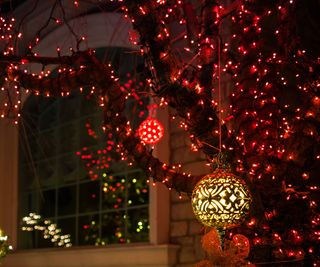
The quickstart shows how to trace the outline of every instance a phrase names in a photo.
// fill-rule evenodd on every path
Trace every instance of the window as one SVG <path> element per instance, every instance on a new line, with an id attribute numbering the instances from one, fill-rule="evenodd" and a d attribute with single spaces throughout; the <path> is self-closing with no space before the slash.
<path id="1" fill-rule="evenodd" d="M 12 244 L 18 251 L 10 254 L 5 260 L 5 266 L 43 267 L 47 262 L 51 266 L 68 267 L 71 261 L 74 265 L 95 267 L 100 265 L 108 266 L 130 267 L 139 266 L 173 266 L 176 262 L 176 253 L 178 246 L 168 245 L 169 221 L 169 191 L 162 186 L 150 187 L 149 195 L 150 244 L 137 244 L 133 246 L 105 246 L 95 249 L 83 247 L 74 249 L 42 250 L 20 250 L 17 245 L 17 230 L 20 224 L 20 219 L 17 215 L 17 210 L 23 200 L 18 198 L 18 127 L 2 120 L 0 124 L 0 168 L 3 173 L 0 177 L 0 220 L 1 226 L 10 237 Z M 128 32 L 132 29 L 129 22 L 122 18 L 120 13 L 103 13 L 89 14 L 84 17 L 80 16 L 71 21 L 76 25 L 82 25 L 85 20 L 85 26 L 77 28 L 86 31 L 88 36 L 87 45 L 92 48 L 103 47 L 125 47 L 127 51 L 131 49 L 136 50 L 140 49 L 130 44 Z M 36 50 L 42 55 L 55 56 L 56 46 L 61 47 L 61 51 L 68 52 L 73 40 L 66 26 L 62 25 L 56 31 L 48 33 L 42 40 Z M 169 163 L 169 135 L 167 131 L 162 142 L 156 146 L 153 154 L 160 156 L 161 160 Z M 47 1 L 38 1 L 42 9 L 36 17 L 29 16 L 24 23 L 25 27 L 32 28 L 38 20 L 42 13 L 47 11 L 46 7 Z M 163 124 L 168 126 L 168 115 L 166 111 L 160 110 L 157 116 Z M 20 126 L 20 137 L 24 134 Z M 20 11 L 24 12 L 25 4 Z M 32 172 L 30 178 L 34 179 Z M 21 243 L 21 236 L 18 237 Z"/>
<path id="2" fill-rule="evenodd" d="M 97 166 L 104 166 L 100 163 L 113 152 L 108 152 L 106 148 L 106 140 L 99 134 L 94 138 L 88 134 L 88 123 L 98 133 L 103 120 L 102 113 L 97 107 L 96 100 L 92 96 L 75 92 L 66 98 L 49 98 L 34 96 L 30 96 L 25 103 L 22 115 L 22 121 L 20 129 L 19 174 L 20 185 L 19 216 L 21 218 L 31 212 L 36 212 L 56 223 L 65 235 L 70 233 L 73 245 L 102 245 L 118 243 L 145 242 L 149 240 L 149 192 L 145 176 L 141 170 L 127 167 L 125 163 L 103 163 L 110 164 L 110 168 L 91 168 Z M 130 53 L 126 50 L 118 48 L 97 49 L 97 57 L 104 57 L 113 64 L 122 84 L 128 84 L 129 74 L 133 72 L 140 60 L 135 53 Z M 54 246 L 48 240 L 44 240 L 39 232 L 32 233 L 19 232 L 19 248 L 38 248 Z M 133 129 L 147 116 L 146 108 L 148 98 L 143 98 L 138 106 L 133 100 L 127 103 L 128 116 L 132 115 L 132 109 L 138 113 L 143 112 L 144 116 L 133 121 Z M 81 159 L 79 151 L 92 151 L 96 158 L 89 153 Z M 89 161 L 92 166 L 85 168 Z"/>

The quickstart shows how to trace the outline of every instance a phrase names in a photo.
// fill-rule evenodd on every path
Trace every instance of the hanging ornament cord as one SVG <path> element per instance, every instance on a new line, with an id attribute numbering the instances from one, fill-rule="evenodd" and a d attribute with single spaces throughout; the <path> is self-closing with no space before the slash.
<path id="1" fill-rule="evenodd" d="M 221 95 L 221 42 L 222 42 L 220 34 L 220 27 L 218 27 L 217 43 L 218 53 L 217 57 L 218 61 L 217 72 L 218 70 L 218 121 L 219 141 L 219 152 L 216 159 L 217 161 L 217 168 L 224 168 L 225 170 L 226 165 L 224 162 L 224 158 L 222 152 L 222 108 L 221 104 L 222 100 Z M 221 249 L 224 250 L 224 242 L 226 233 L 225 228 L 219 227 L 217 229 L 218 235 L 219 233 Z"/>
<path id="2" fill-rule="evenodd" d="M 215 164 L 213 165 L 213 169 L 217 169 L 219 168 L 226 169 L 225 158 L 225 157 L 222 152 L 222 109 L 221 82 L 221 44 L 220 27 L 219 30 L 217 38 L 217 57 L 218 65 L 217 63 L 218 81 L 218 129 L 219 147 L 218 151 L 219 151 L 215 158 Z"/>
<path id="3" fill-rule="evenodd" d="M 221 155 L 222 151 L 222 114 L 221 109 L 222 111 L 221 104 L 221 40 L 220 33 L 219 31 L 218 38 L 218 110 L 219 130 L 219 152 Z"/>

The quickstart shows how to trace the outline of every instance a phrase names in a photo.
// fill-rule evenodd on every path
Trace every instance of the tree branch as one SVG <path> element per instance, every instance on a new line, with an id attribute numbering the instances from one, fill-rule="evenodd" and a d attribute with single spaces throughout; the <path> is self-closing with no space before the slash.
<path id="1" fill-rule="evenodd" d="M 78 52 L 70 56 L 49 57 L 45 57 L 30 55 L 22 56 L 10 55 L 6 55 L 0 54 L 0 64 L 2 63 L 23 64 L 34 63 L 38 63 L 44 65 L 67 65 L 71 66 L 76 64 L 74 63 L 88 61 L 89 58 L 92 57 L 93 51 L 91 50 L 87 50 L 85 51 Z"/>
<path id="2" fill-rule="evenodd" d="M 224 19 L 226 17 L 236 10 L 236 9 L 240 8 L 239 7 L 243 2 L 243 0 L 236 0 L 233 2 L 225 8 L 223 10 L 219 15 L 220 15 L 220 20 Z"/>
<path id="3" fill-rule="evenodd" d="M 123 144 L 129 155 L 133 157 L 138 166 L 151 176 L 155 181 L 163 183 L 168 187 L 174 189 L 179 192 L 191 193 L 195 184 L 198 182 L 201 177 L 188 175 L 183 173 L 179 173 L 175 168 L 163 163 L 153 156 L 146 146 L 142 144 L 140 140 L 135 136 L 134 132 L 129 132 L 126 126 L 127 118 L 122 114 L 125 107 L 125 95 L 120 89 L 114 78 L 112 78 L 112 68 L 101 63 L 97 60 L 93 58 L 90 66 L 86 66 L 72 72 L 63 73 L 57 77 L 39 77 L 18 71 L 14 73 L 17 80 L 22 86 L 38 94 L 43 93 L 58 96 L 76 89 L 82 86 L 94 86 L 99 89 L 98 93 L 100 97 L 104 99 L 104 105 L 105 127 L 110 127 L 117 130 L 116 139 Z"/>

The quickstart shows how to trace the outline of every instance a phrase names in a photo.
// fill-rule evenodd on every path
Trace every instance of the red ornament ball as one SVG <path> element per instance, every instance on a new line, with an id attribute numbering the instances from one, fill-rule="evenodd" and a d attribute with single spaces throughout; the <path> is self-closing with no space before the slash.
<path id="1" fill-rule="evenodd" d="M 141 123 L 138 129 L 138 134 L 143 143 L 148 144 L 155 144 L 163 137 L 164 133 L 164 128 L 161 123 L 157 120 L 152 118 L 147 118 L 146 120 Z"/>

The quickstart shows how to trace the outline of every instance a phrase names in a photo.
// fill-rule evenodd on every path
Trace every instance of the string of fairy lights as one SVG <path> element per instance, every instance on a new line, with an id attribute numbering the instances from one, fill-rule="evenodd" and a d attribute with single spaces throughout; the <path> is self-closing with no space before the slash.
<path id="1" fill-rule="evenodd" d="M 281 111 L 280 107 L 277 103 L 276 92 L 272 88 L 271 80 L 266 82 L 266 74 L 271 73 L 271 77 L 279 77 L 275 85 L 283 87 L 288 85 L 288 78 L 278 70 L 283 64 L 285 59 L 278 56 L 277 53 L 271 52 L 271 58 L 263 58 L 261 53 L 255 51 L 255 48 L 261 48 L 254 39 L 258 40 L 261 29 L 259 25 L 261 18 L 271 16 L 275 13 L 279 13 L 278 14 L 291 7 L 285 7 L 280 5 L 266 11 L 259 17 L 253 12 L 247 9 L 245 5 L 241 5 L 236 16 L 232 18 L 234 23 L 241 25 L 246 22 L 248 26 L 243 28 L 237 27 L 241 33 L 232 35 L 232 44 L 225 43 L 223 53 L 230 55 L 234 50 L 239 52 L 239 57 L 244 58 L 255 53 L 258 55 L 256 64 L 249 65 L 248 75 L 253 75 L 256 79 L 258 86 L 262 82 L 267 91 L 259 91 L 243 85 L 246 80 L 243 76 L 239 76 L 238 72 L 244 68 L 241 64 L 245 66 L 249 63 L 244 59 L 235 64 L 235 63 L 229 60 L 224 71 L 227 72 L 232 69 L 235 80 L 235 84 L 238 88 L 236 94 L 234 94 L 233 106 L 231 106 L 232 113 L 230 115 L 237 121 L 241 120 L 248 124 L 248 118 L 251 114 L 258 119 L 259 111 L 263 114 L 265 106 L 266 114 L 261 116 L 259 122 L 253 121 L 253 130 L 247 127 L 242 130 L 240 129 L 245 126 L 241 122 L 234 124 L 240 128 L 234 128 L 229 134 L 241 133 L 235 137 L 237 141 L 242 147 L 241 152 L 236 162 L 239 171 L 243 173 L 248 171 L 251 177 L 258 179 L 274 180 L 281 179 L 280 177 L 285 177 L 283 173 L 279 173 L 280 169 L 273 170 L 271 164 L 266 167 L 265 174 L 262 168 L 266 165 L 259 162 L 269 162 L 270 155 L 276 147 L 278 154 L 278 158 L 286 158 L 290 161 L 295 160 L 291 150 L 288 146 L 290 142 L 285 142 L 284 145 L 279 147 L 279 139 L 275 135 L 274 125 L 279 125 L 277 126 L 286 130 L 283 134 L 279 134 L 280 138 L 287 139 L 292 129 L 289 125 L 287 117 L 283 117 L 282 121 L 278 122 L 278 116 L 276 114 Z M 301 249 L 294 251 L 289 249 L 285 253 L 282 248 L 278 248 L 283 257 L 301 256 Z M 303 200 L 310 198 L 297 191 L 298 183 L 293 189 L 292 182 L 287 185 L 292 189 L 291 194 L 303 196 Z M 299 64 L 299 61 L 293 58 L 304 59 L 304 51 L 298 51 L 293 56 L 292 64 Z M 314 77 L 315 73 L 312 66 L 311 70 L 306 68 L 303 78 L 310 77 Z M 249 111 L 250 103 L 259 103 L 260 98 L 261 101 L 256 110 Z M 255 244 L 267 243 L 267 240 L 264 241 L 260 238 L 255 238 L 253 242 Z M 316 131 L 315 126 L 309 126 L 312 130 L 306 134 L 313 137 Z M 270 70 L 274 63 L 278 65 L 276 74 Z M 315 165 L 319 157 L 315 152 L 312 159 Z M 253 39 L 252 43 L 248 42 L 247 33 L 253 35 Z M 233 151 L 236 147 L 227 146 L 224 144 L 223 148 Z M 295 119 L 299 121 L 306 114 L 298 114 Z M 302 171 L 301 178 L 309 177 L 308 173 Z M 228 47 L 233 47 L 235 42 L 239 49 L 230 50 Z M 298 83 L 297 88 L 303 87 L 306 92 L 314 94 Z M 249 158 L 251 163 L 243 160 L 243 154 Z M 296 108 L 296 112 L 300 113 L 304 109 L 300 108 Z M 312 99 L 305 94 L 301 96 L 305 99 Z M 301 179 L 297 179 L 299 184 L 304 188 L 304 183 L 301 184 Z M 263 154 L 268 155 L 264 160 L 260 159 Z M 239 44 L 244 39 L 246 40 L 245 44 L 246 46 Z M 299 79 L 303 76 L 296 73 L 295 77 Z M 289 1 L 287 5 L 293 5 L 295 1 Z M 261 133 L 256 130 L 260 126 L 263 131 Z M 254 155 L 261 155 L 256 157 L 257 161 L 253 161 Z M 311 216 L 312 225 L 316 217 Z M 284 109 L 290 108 L 288 104 L 285 104 Z M 252 130 L 257 132 L 254 139 Z M 275 29 L 275 35 L 279 34 L 279 30 Z M 252 25 L 250 25 L 250 16 L 252 16 Z M 279 187 L 283 188 L 283 183 L 279 183 Z M 314 201 L 309 199 L 311 207 Z M 302 242 L 299 238 L 294 242 Z M 287 196 L 287 202 L 291 197 Z M 248 143 L 251 138 L 252 144 Z M 247 169 L 248 163 L 251 168 Z M 232 55 L 234 59 L 237 55 Z M 159 69 L 157 65 L 154 69 Z M 280 126 L 282 122 L 285 126 Z M 263 66 L 264 61 L 267 65 Z M 248 90 L 247 96 L 245 89 Z M 247 7 L 250 8 L 250 2 Z M 243 115 L 240 113 L 243 109 Z M 310 107 L 307 103 L 305 106 Z M 292 231 L 297 232 L 294 228 Z M 316 95 L 313 99 L 317 99 Z M 285 191 L 290 193 L 290 190 Z M 250 159 L 249 155 L 252 155 Z"/>
<path id="2" fill-rule="evenodd" d="M 48 239 L 49 240 L 55 245 L 59 247 L 71 247 L 72 243 L 70 238 L 70 234 L 62 234 L 62 230 L 56 226 L 58 225 L 54 223 L 51 220 L 43 218 L 42 217 L 41 215 L 34 213 L 30 213 L 29 215 L 22 218 L 23 223 L 20 230 L 30 232 L 37 231 L 41 232 L 44 239 Z"/>
<path id="3" fill-rule="evenodd" d="M 214 161 L 221 136 L 221 148 L 227 155 L 233 170 L 238 173 L 251 191 L 253 199 L 252 210 L 245 223 L 228 232 L 232 237 L 233 231 L 239 231 L 249 237 L 253 252 L 264 246 L 269 246 L 273 260 L 311 258 L 317 263 L 320 218 L 318 205 L 319 193 L 318 175 L 320 155 L 319 140 L 319 62 L 305 51 L 296 40 L 289 45 L 292 35 L 292 15 L 296 12 L 299 0 L 278 1 L 272 5 L 245 0 L 237 1 L 226 7 L 211 1 L 201 1 L 201 12 L 189 1 L 171 0 L 141 1 L 117 1 L 123 4 L 122 10 L 140 37 L 141 53 L 145 56 L 152 78 L 147 80 L 152 93 L 162 99 L 161 103 L 175 108 L 176 115 L 182 118 L 181 127 L 189 132 L 193 150 L 201 150 L 206 154 L 209 165 Z M 26 63 L 24 57 L 11 59 L 6 67 L 5 85 L 15 88 L 13 96 L 8 95 L 0 117 L 7 117 L 15 109 L 15 116 L 19 117 L 20 86 L 27 88 L 37 94 L 43 93 L 47 96 L 58 95 L 67 96 L 73 87 L 92 86 L 92 93 L 100 94 L 100 104 L 105 110 L 105 120 L 109 122 L 103 129 L 114 128 L 121 158 L 130 162 L 134 160 L 154 179 L 177 191 L 190 193 L 201 178 L 180 171 L 178 166 L 170 166 L 155 159 L 146 143 L 140 142 L 127 119 L 122 114 L 127 94 L 119 89 L 112 67 L 97 62 L 91 53 L 79 53 L 77 57 L 85 60 L 79 68 L 72 67 L 72 56 L 67 66 L 59 69 L 60 80 L 63 90 L 55 84 L 55 79 L 49 77 L 49 73 L 34 74 L 20 73 L 19 64 Z M 224 23 L 231 25 L 227 40 L 221 36 L 221 53 L 222 72 L 232 78 L 231 106 L 225 110 L 219 109 L 224 115 L 222 121 L 217 117 L 217 106 L 222 103 L 215 98 L 218 76 L 217 52 L 217 36 L 220 25 L 224 30 Z M 182 51 L 175 51 L 171 26 L 176 21 L 185 28 L 182 32 Z M 141 138 L 162 136 L 162 127 L 155 126 L 144 129 L 140 134 Z M 9 46 L 3 57 L 8 59 L 14 52 Z M 6 33 L 4 38 L 8 44 L 13 37 Z M 12 27 L 1 26 L 4 31 L 10 32 Z M 75 8 L 82 4 L 78 1 L 74 1 Z M 102 84 L 109 84 L 107 91 Z M 187 59 L 179 61 L 181 55 Z M 46 63 L 54 59 L 46 58 Z M 88 70 L 87 65 L 95 66 Z M 8 91 L 3 87 L 2 92 Z"/>

